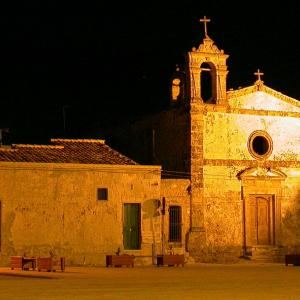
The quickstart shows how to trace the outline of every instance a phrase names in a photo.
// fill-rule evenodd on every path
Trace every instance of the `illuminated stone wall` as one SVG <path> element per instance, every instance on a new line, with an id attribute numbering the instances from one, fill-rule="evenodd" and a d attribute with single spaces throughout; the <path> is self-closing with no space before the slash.
<path id="1" fill-rule="evenodd" d="M 235 177 L 240 168 L 235 168 L 227 166 L 205 166 L 203 171 L 204 197 L 204 213 L 206 237 L 206 245 L 205 254 L 199 260 L 211 262 L 214 261 L 229 261 L 236 260 L 242 253 L 242 245 L 243 241 L 242 230 L 242 212 L 243 210 L 241 196 L 241 186 L 240 181 Z"/>
<path id="2" fill-rule="evenodd" d="M 114 254 L 120 246 L 122 252 L 135 254 L 139 263 L 151 263 L 155 248 L 160 249 L 161 220 L 157 211 L 157 204 L 160 198 L 160 168 L 155 166 L 130 166 L 63 164 L 18 163 L 0 163 L 1 235 L 1 265 L 8 265 L 10 255 L 48 256 L 50 251 L 59 256 L 65 256 L 67 264 L 82 265 L 86 264 L 105 265 L 105 254 Z M 123 203 L 141 203 L 141 220 L 142 239 L 141 250 L 123 250 Z M 97 188 L 108 188 L 108 200 L 97 200 Z"/>
<path id="3" fill-rule="evenodd" d="M 268 160 L 276 160 L 280 161 L 284 160 L 291 161 L 295 161 L 300 159 L 300 140 L 299 136 L 300 128 L 300 123 L 299 118 L 275 116 L 263 116 L 247 114 L 239 114 L 215 113 L 211 112 L 206 114 L 205 121 L 204 132 L 205 136 L 204 141 L 204 146 L 205 159 L 215 159 L 250 160 L 254 159 L 249 152 L 247 145 L 248 139 L 251 133 L 257 130 L 266 131 L 272 139 L 273 145 L 273 150 Z"/>
<path id="4" fill-rule="evenodd" d="M 246 201 L 251 194 L 263 194 L 274 195 L 276 204 L 275 215 L 275 246 L 283 247 L 285 252 L 289 251 L 300 250 L 300 236 L 298 231 L 300 216 L 300 166 L 299 162 L 300 154 L 300 121 L 298 113 L 299 108 L 273 96 L 260 92 L 242 96 L 230 101 L 231 106 L 227 111 L 222 107 L 206 106 L 203 110 L 204 117 L 203 140 L 203 201 L 206 238 L 206 249 L 199 260 L 206 261 L 217 261 L 228 260 L 231 254 L 232 260 L 243 254 L 244 231 L 243 201 Z M 263 159 L 256 159 L 250 154 L 248 142 L 250 135 L 255 131 L 267 132 L 272 141 L 272 153 Z M 251 168 L 256 169 L 264 168 L 280 172 L 286 175 L 286 178 L 275 179 L 269 174 L 256 174 L 244 180 L 238 179 L 240 173 Z M 260 110 L 250 110 L 256 108 Z"/>
<path id="5" fill-rule="evenodd" d="M 284 196 L 281 202 L 281 216 L 282 224 L 281 222 L 282 236 L 282 244 L 287 246 L 288 252 L 293 253 L 299 253 L 300 249 L 300 230 L 299 232 L 300 224 L 300 168 L 282 168 L 282 170 L 287 176 L 284 187 L 283 194 Z"/>

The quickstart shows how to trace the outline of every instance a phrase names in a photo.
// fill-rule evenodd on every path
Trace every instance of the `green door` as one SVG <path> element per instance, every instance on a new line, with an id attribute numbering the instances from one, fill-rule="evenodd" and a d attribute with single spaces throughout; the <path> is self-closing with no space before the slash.
<path id="1" fill-rule="evenodd" d="M 124 249 L 140 249 L 140 204 L 137 204 L 128 203 L 124 204 L 124 226 L 123 235 Z"/>

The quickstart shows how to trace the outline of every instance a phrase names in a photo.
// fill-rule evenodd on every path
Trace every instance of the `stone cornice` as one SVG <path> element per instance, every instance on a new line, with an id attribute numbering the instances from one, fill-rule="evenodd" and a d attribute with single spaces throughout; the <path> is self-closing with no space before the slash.
<path id="1" fill-rule="evenodd" d="M 203 165 L 212 166 L 239 166 L 252 168 L 259 167 L 270 168 L 287 167 L 300 168 L 300 161 L 274 161 L 268 160 L 264 161 L 252 160 L 241 160 L 221 159 L 204 159 L 203 161 Z"/>
<path id="2" fill-rule="evenodd" d="M 56 171 L 95 171 L 113 173 L 128 173 L 161 174 L 161 166 L 151 165 L 124 165 L 92 164 L 85 164 L 63 163 L 47 163 L 25 162 L 6 162 L 0 161 L 0 170 L 33 170 Z"/>
<path id="3" fill-rule="evenodd" d="M 206 104 L 200 103 L 200 100 L 197 104 L 198 99 L 194 99 L 194 101 L 190 103 L 190 113 L 194 114 L 198 114 L 201 113 L 205 115 L 209 112 L 223 113 L 234 114 L 253 115 L 266 116 L 272 116 L 289 117 L 300 118 L 300 112 L 275 111 L 273 110 L 256 110 L 250 109 L 232 108 L 228 106 L 224 105 Z"/>

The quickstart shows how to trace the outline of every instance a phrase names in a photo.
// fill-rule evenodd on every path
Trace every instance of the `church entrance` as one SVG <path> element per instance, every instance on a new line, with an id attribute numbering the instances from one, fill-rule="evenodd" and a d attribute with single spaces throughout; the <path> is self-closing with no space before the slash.
<path id="1" fill-rule="evenodd" d="M 245 219 L 246 238 L 246 242 L 247 248 L 252 246 L 259 245 L 275 245 L 275 200 L 273 195 L 250 195 L 246 202 Z"/>

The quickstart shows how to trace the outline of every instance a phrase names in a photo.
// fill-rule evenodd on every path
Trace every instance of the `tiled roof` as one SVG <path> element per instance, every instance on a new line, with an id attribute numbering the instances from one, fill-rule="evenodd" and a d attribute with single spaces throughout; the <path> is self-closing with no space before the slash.
<path id="1" fill-rule="evenodd" d="M 105 144 L 104 140 L 86 139 L 51 139 L 52 145 L 37 145 L 15 144 L 10 148 L 4 147 L 0 147 L 0 161 L 13 162 L 28 162 L 51 163 L 70 163 L 93 164 L 117 164 L 136 165 L 138 164 L 134 161 L 116 151 Z"/>

